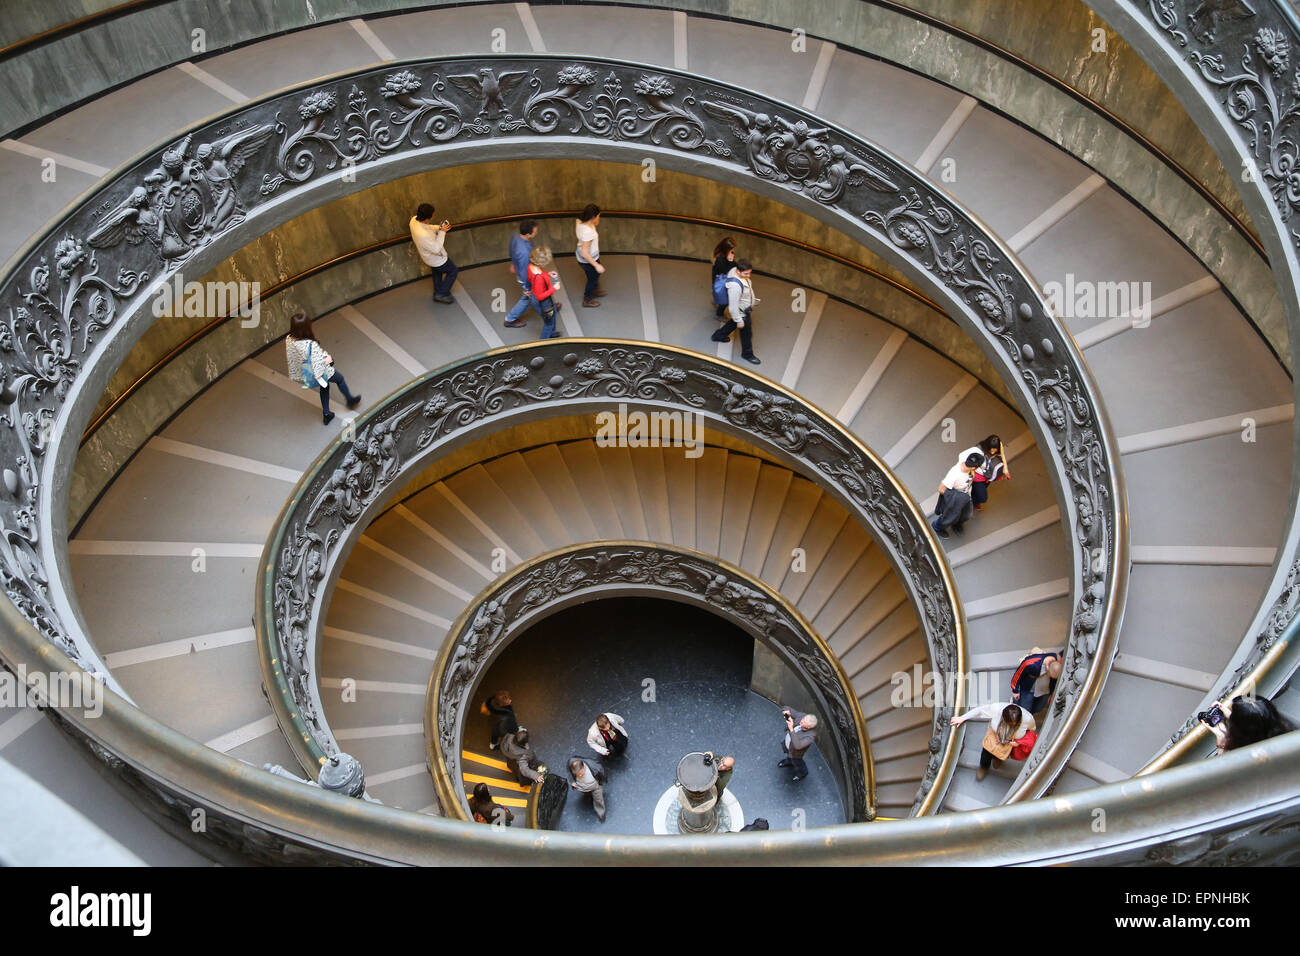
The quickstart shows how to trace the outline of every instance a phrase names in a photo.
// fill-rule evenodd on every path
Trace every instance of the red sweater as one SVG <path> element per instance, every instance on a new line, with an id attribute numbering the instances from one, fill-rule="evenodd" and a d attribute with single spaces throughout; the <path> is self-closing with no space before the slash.
<path id="1" fill-rule="evenodd" d="M 539 301 L 548 299 L 556 292 L 548 273 L 531 263 L 528 268 L 532 292 Z"/>

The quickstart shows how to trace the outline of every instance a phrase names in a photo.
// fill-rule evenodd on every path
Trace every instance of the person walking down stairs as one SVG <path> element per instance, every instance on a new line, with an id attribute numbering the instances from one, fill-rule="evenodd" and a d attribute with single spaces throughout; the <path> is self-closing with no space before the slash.
<path id="1" fill-rule="evenodd" d="M 1008 758 L 1023 759 L 1027 754 L 1027 747 L 1032 745 L 1033 740 L 1024 740 L 1028 735 L 1035 732 L 1035 719 L 1019 706 L 1008 702 L 986 704 L 973 709 L 962 715 L 952 717 L 950 723 L 953 728 L 970 719 L 991 721 L 982 743 L 982 747 L 976 779 L 981 782 L 996 759 L 999 763 Z M 1023 754 L 1014 752 L 1021 741 L 1025 741 L 1026 748 Z"/>
<path id="2" fill-rule="evenodd" d="M 303 388 L 317 388 L 319 392 L 324 424 L 328 425 L 336 415 L 329 408 L 330 384 L 337 385 L 345 400 L 348 409 L 355 409 L 362 400 L 361 395 L 352 395 L 342 374 L 337 371 L 332 358 L 316 339 L 310 320 L 305 313 L 300 312 L 291 317 L 289 332 L 285 340 L 288 371 L 289 377 L 299 382 Z"/>
<path id="3" fill-rule="evenodd" d="M 587 278 L 583 296 L 583 307 L 600 307 L 598 299 L 607 293 L 599 287 L 600 277 L 606 272 L 605 267 L 599 263 L 600 254 L 597 228 L 600 220 L 600 208 L 594 204 L 587 204 L 576 224 L 577 246 L 576 257 Z"/>
<path id="4" fill-rule="evenodd" d="M 455 300 L 450 293 L 459 271 L 445 250 L 445 237 L 451 226 L 446 219 L 436 224 L 432 221 L 436 210 L 432 204 L 424 203 L 419 206 L 409 225 L 411 236 L 421 260 L 432 269 L 433 285 L 433 301 L 445 304 L 454 304 Z"/>
<path id="5" fill-rule="evenodd" d="M 742 358 L 752 364 L 757 365 L 762 363 L 753 353 L 753 308 L 760 300 L 754 293 L 752 283 L 752 264 L 746 259 L 738 259 L 732 269 L 727 273 L 725 284 L 728 297 L 728 310 L 730 317 L 711 337 L 713 341 L 721 343 L 729 340 L 732 333 L 739 329 L 742 349 Z"/>
<path id="6" fill-rule="evenodd" d="M 949 470 L 939 487 L 939 495 L 935 507 L 935 519 L 931 526 L 940 537 L 948 539 L 950 527 L 959 534 L 964 533 L 964 525 L 974 512 L 970 493 L 974 482 L 974 473 L 983 463 L 983 456 L 978 453 L 970 453 Z"/>
<path id="7" fill-rule="evenodd" d="M 543 318 L 543 326 L 540 339 L 558 337 L 556 322 L 561 305 L 554 297 L 560 286 L 558 273 L 549 270 L 554 263 L 550 249 L 545 245 L 535 247 L 532 251 L 528 268 L 529 285 L 534 299 Z"/>
<path id="8" fill-rule="evenodd" d="M 711 281 L 711 292 L 715 309 L 715 316 L 720 320 L 724 319 L 728 303 L 725 287 L 719 288 L 719 278 L 725 278 L 734 266 L 736 258 L 736 241 L 729 237 L 725 237 L 714 247 Z"/>

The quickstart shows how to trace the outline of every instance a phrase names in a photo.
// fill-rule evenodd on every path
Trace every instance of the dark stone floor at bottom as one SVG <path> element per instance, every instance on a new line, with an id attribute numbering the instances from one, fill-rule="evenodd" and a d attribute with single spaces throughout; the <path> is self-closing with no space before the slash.
<path id="1" fill-rule="evenodd" d="M 480 697 L 499 689 L 511 690 L 520 724 L 530 729 L 538 755 L 554 771 L 563 773 L 569 755 L 598 760 L 584 740 L 597 713 L 611 711 L 624 717 L 630 740 L 627 757 L 603 761 L 610 778 L 606 786 L 607 822 L 600 825 L 588 798 L 571 790 L 557 830 L 652 834 L 655 804 L 675 780 L 675 764 L 688 751 L 707 750 L 734 755 L 737 762 L 730 788 L 740 802 L 747 823 L 764 816 L 773 829 L 809 828 L 845 822 L 839 790 L 818 747 L 808 753 L 809 777 L 794 783 L 790 769 L 777 767 L 785 728 L 777 705 L 749 691 L 753 642 L 748 635 L 706 612 L 671 602 L 646 599 L 612 599 L 581 605 L 542 621 L 516 640 L 486 676 Z M 488 720 L 475 713 L 467 724 L 466 749 L 487 754 Z M 653 701 L 646 701 L 648 680 L 653 681 Z"/>

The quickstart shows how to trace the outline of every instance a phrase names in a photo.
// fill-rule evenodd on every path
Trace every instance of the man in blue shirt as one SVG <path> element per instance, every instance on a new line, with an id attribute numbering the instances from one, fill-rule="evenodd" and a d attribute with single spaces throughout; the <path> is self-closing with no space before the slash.
<path id="1" fill-rule="evenodd" d="M 520 284 L 523 293 L 520 300 L 510 311 L 504 323 L 506 327 L 516 328 L 525 326 L 524 314 L 530 306 L 541 315 L 541 310 L 532 294 L 528 279 L 528 266 L 533 248 L 532 241 L 538 230 L 536 222 L 530 218 L 520 221 L 518 234 L 512 237 L 510 244 L 510 256 L 513 270 Z"/>

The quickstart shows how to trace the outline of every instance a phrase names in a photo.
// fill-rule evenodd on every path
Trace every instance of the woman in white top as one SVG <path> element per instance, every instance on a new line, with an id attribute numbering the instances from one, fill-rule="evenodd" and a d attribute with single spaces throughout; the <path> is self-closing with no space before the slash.
<path id="1" fill-rule="evenodd" d="M 300 312 L 291 317 L 290 329 L 285 341 L 289 377 L 298 382 L 305 388 L 319 388 L 324 424 L 328 425 L 335 416 L 329 409 L 329 391 L 331 383 L 337 385 L 344 398 L 349 409 L 357 408 L 361 401 L 361 396 L 351 394 L 344 378 L 334 367 L 332 358 L 317 342 L 309 319 L 305 313 Z"/>
<path id="2" fill-rule="evenodd" d="M 583 296 L 583 307 L 596 307 L 600 305 L 596 298 L 606 295 L 605 290 L 598 288 L 600 277 L 606 270 L 599 262 L 599 244 L 597 228 L 600 220 L 600 208 L 594 204 L 587 204 L 576 224 L 577 243 L 576 258 L 586 275 L 587 280 Z"/>
<path id="3" fill-rule="evenodd" d="M 990 727 L 982 743 L 977 780 L 983 780 L 994 759 L 1001 761 L 1008 757 L 1016 742 L 1035 729 L 1034 717 L 1015 704 L 1009 703 L 991 703 L 971 710 L 964 714 L 951 718 L 951 726 L 957 726 L 969 719 L 990 721 Z"/>

